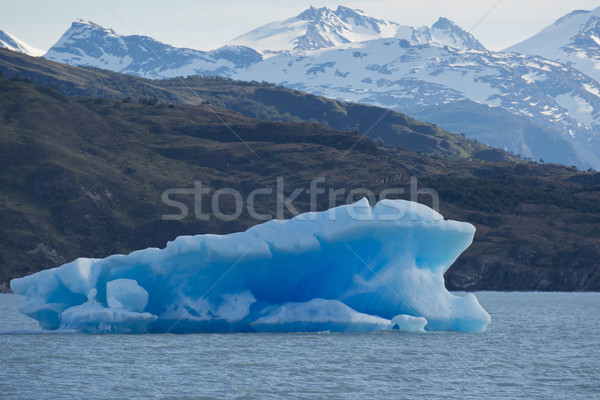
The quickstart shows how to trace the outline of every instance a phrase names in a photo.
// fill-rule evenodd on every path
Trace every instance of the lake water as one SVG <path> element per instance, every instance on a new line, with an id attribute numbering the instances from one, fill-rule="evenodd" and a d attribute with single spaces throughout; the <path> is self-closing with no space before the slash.
<path id="1" fill-rule="evenodd" d="M 484 292 L 475 294 L 492 317 L 492 323 L 484 334 L 470 334 L 449 332 L 416 334 L 395 332 L 360 334 L 222 334 L 158 335 L 90 335 L 41 332 L 34 321 L 19 314 L 16 309 L 21 300 L 20 296 L 0 293 L 0 399 L 144 399 L 148 398 L 185 399 L 408 399 L 427 398 L 472 399 L 600 399 L 600 293 L 508 293 Z"/>

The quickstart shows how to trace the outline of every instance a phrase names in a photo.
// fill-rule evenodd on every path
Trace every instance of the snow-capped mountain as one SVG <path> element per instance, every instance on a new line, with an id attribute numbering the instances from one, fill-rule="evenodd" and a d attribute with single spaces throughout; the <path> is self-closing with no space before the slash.
<path id="1" fill-rule="evenodd" d="M 573 66 L 596 80 L 600 82 L 600 6 L 592 11 L 576 10 L 564 16 L 532 37 L 506 49 L 506 51 L 539 55 L 549 59 Z"/>
<path id="2" fill-rule="evenodd" d="M 264 53 L 287 51 L 305 51 L 333 47 L 349 43 L 353 43 L 382 38 L 399 38 L 404 39 L 412 43 L 421 44 L 434 42 L 463 50 L 470 49 L 485 51 L 485 47 L 471 35 L 447 19 L 441 18 L 431 28 L 404 26 L 394 22 L 378 19 L 370 16 L 362 11 L 339 6 L 335 11 L 325 7 L 321 8 L 311 7 L 295 17 L 282 21 L 273 22 L 251 31 L 232 40 L 227 44 L 247 46 Z"/>
<path id="3" fill-rule="evenodd" d="M 498 53 L 475 51 L 461 51 L 437 44 L 413 45 L 402 39 L 380 39 L 338 47 L 322 49 L 303 56 L 282 53 L 240 71 L 234 76 L 238 79 L 276 82 L 295 89 L 348 101 L 377 105 L 400 111 L 418 108 L 427 108 L 465 100 L 500 108 L 518 116 L 526 117 L 534 123 L 551 128 L 574 146 L 580 156 L 570 161 L 582 167 L 593 166 L 600 169 L 600 100 L 600 84 L 574 68 L 536 56 L 528 56 L 511 53 Z M 523 155 L 530 155 L 536 159 L 543 158 L 547 161 L 565 162 L 558 153 L 552 159 L 540 156 L 542 149 L 514 147 L 510 135 L 500 125 L 497 139 L 492 144 Z M 473 115 L 473 119 L 480 119 L 481 115 Z"/>
<path id="4" fill-rule="evenodd" d="M 0 47 L 32 56 L 37 57 L 44 55 L 45 51 L 34 47 L 26 43 L 12 35 L 4 31 L 0 30 Z"/>
<path id="5" fill-rule="evenodd" d="M 424 28 L 419 28 L 426 31 L 430 34 L 428 42 L 436 43 L 460 50 L 470 50 L 487 51 L 485 47 L 471 34 L 467 32 L 450 20 L 442 17 L 440 17 L 436 23 L 434 23 L 430 29 Z"/>
<path id="6" fill-rule="evenodd" d="M 128 36 L 117 34 L 114 30 L 105 28 L 92 22 L 81 20 L 76 20 L 44 57 L 52 60 L 74 65 L 98 67 L 118 72 L 150 78 L 159 78 L 194 75 L 225 75 L 234 74 L 237 69 L 244 68 L 261 60 L 261 55 L 252 49 L 241 46 L 225 46 L 209 52 L 170 46 L 145 36 L 132 35 Z"/>
<path id="7" fill-rule="evenodd" d="M 487 51 L 477 40 L 450 21 L 442 18 L 430 28 L 411 28 L 369 17 L 360 11 L 339 7 L 336 11 L 312 8 L 289 20 L 267 25 L 249 33 L 245 40 L 235 39 L 231 43 L 254 45 L 262 54 L 247 46 L 231 45 L 208 52 L 173 47 L 143 36 L 125 36 L 86 21 L 76 21 L 45 57 L 70 64 L 93 66 L 153 79 L 200 74 L 271 82 L 312 93 L 343 100 L 376 105 L 433 116 L 432 109 L 451 110 L 448 105 L 460 103 L 464 119 L 447 126 L 455 132 L 462 132 L 485 143 L 537 159 L 600 169 L 600 83 L 573 67 L 539 56 Z M 510 124 L 498 123 L 504 119 L 502 112 L 515 116 Z M 319 35 L 306 36 L 311 25 Z M 443 125 L 447 119 L 441 118 L 428 120 Z M 491 106 L 490 112 L 483 112 L 479 105 Z M 380 39 L 381 34 L 394 36 Z"/>

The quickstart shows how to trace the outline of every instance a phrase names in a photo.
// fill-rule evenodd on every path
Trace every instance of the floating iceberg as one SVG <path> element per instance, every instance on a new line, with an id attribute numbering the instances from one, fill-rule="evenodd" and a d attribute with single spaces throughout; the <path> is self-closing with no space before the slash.
<path id="1" fill-rule="evenodd" d="M 72 329 L 92 333 L 197 332 L 287 332 L 314 331 L 359 332 L 398 329 L 411 332 L 429 330 L 484 331 L 491 319 L 472 293 L 460 298 L 445 290 L 443 273 L 472 242 L 475 228 L 467 223 L 444 220 L 442 216 L 426 206 L 402 200 L 382 200 L 372 208 L 364 199 L 353 204 L 317 213 L 306 213 L 289 220 L 273 220 L 253 227 L 244 232 L 227 235 L 180 236 L 162 249 L 150 248 L 125 255 L 115 255 L 102 259 L 81 258 L 57 268 L 42 271 L 29 276 L 11 281 L 11 290 L 26 297 L 18 310 L 38 321 L 42 329 Z"/>

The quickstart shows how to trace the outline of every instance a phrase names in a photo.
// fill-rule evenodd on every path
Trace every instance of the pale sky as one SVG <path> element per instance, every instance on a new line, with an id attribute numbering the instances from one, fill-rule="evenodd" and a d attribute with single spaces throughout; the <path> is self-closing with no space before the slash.
<path id="1" fill-rule="evenodd" d="M 46 50 L 54 44 L 75 19 L 82 18 L 113 29 L 121 34 L 137 34 L 150 36 L 162 42 L 177 46 L 205 50 L 213 49 L 233 38 L 264 24 L 294 16 L 310 6 L 335 8 L 340 4 L 353 8 L 358 8 L 375 17 L 413 26 L 430 25 L 441 16 L 451 19 L 465 30 L 470 30 L 489 50 L 500 50 L 530 37 L 568 12 L 578 9 L 590 10 L 600 6 L 600 0 L 400 0 L 337 0 L 333 1 L 313 0 L 301 1 L 259 0 L 255 1 L 243 0 L 126 0 L 0 0 L 0 29 L 10 33 L 33 46 Z"/>

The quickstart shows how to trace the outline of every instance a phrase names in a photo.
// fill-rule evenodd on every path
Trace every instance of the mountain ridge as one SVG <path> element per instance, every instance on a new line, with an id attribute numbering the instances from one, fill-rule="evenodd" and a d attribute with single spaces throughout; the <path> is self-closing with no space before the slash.
<path id="1" fill-rule="evenodd" d="M 591 168 L 600 169 L 600 84 L 573 68 L 542 57 L 468 49 L 464 50 L 430 41 L 425 30 L 410 29 L 394 38 L 353 42 L 346 38 L 343 43 L 332 47 L 332 42 L 315 50 L 258 52 L 247 47 L 225 47 L 209 52 L 202 52 L 165 45 L 150 38 L 135 36 L 119 36 L 83 25 L 64 35 L 61 46 L 52 48 L 46 57 L 65 63 L 94 66 L 153 79 L 195 75 L 218 76 L 250 81 L 266 81 L 307 92 L 346 101 L 356 102 L 391 108 L 401 112 L 419 107 L 423 110 L 440 105 L 466 100 L 491 106 L 530 120 L 558 139 L 550 152 L 538 141 L 528 142 L 513 139 L 523 135 L 520 126 L 508 132 L 498 128 L 492 137 L 468 120 L 452 127 L 472 138 L 513 152 L 552 162 L 569 162 L 583 169 Z M 320 24 L 324 14 L 347 26 L 343 19 L 355 23 L 358 17 L 368 18 L 354 9 L 338 8 L 339 17 L 333 10 L 312 8 L 303 16 Z M 429 31 L 446 31 L 445 42 L 458 41 L 452 34 L 455 26 L 451 21 L 440 18 Z M 380 19 L 359 20 L 360 26 L 380 27 Z M 81 42 L 79 28 L 92 29 Z M 569 150 L 569 156 L 563 154 L 560 143 Z M 124 58 L 121 54 L 124 48 L 129 49 Z M 497 120 L 491 117 L 489 126 Z M 292 38 L 299 37 L 294 30 Z"/>
<path id="2" fill-rule="evenodd" d="M 258 62 L 262 57 L 255 50 L 241 46 L 225 46 L 208 52 L 184 48 L 178 48 L 164 44 L 148 36 L 136 35 L 120 35 L 112 29 L 103 27 L 92 22 L 78 19 L 71 26 L 49 50 L 43 57 L 51 60 L 64 62 L 68 64 L 99 67 L 123 73 L 142 75 L 149 74 L 155 78 L 167 76 L 172 78 L 171 71 L 176 71 L 184 75 L 207 74 L 232 74 L 235 68 L 244 68 L 250 63 Z M 190 60 L 196 62 L 190 66 Z"/>
<path id="3" fill-rule="evenodd" d="M 425 26 L 419 27 L 404 26 L 392 21 L 383 20 L 370 16 L 361 10 L 348 8 L 340 5 L 335 11 L 326 7 L 319 8 L 311 7 L 294 17 L 264 25 L 233 39 L 227 43 L 247 46 L 267 54 L 289 51 L 309 51 L 333 47 L 349 43 L 363 42 L 369 40 L 398 38 L 403 39 L 415 44 L 437 43 L 454 47 L 460 50 L 473 50 L 486 51 L 485 47 L 473 36 L 446 18 L 441 18 L 429 28 Z"/>
<path id="4" fill-rule="evenodd" d="M 373 106 L 340 102 L 272 85 L 255 82 L 238 82 L 216 77 L 212 78 L 195 77 L 165 80 L 150 80 L 103 70 L 72 66 L 41 58 L 34 58 L 0 49 L 0 71 L 5 77 L 26 79 L 35 83 L 56 88 L 67 95 L 85 97 L 101 96 L 118 99 L 129 98 L 153 98 L 157 101 L 177 104 L 194 105 L 209 103 L 239 112 L 251 118 L 288 122 L 318 122 L 345 131 L 357 130 L 390 145 L 451 159 L 477 158 L 478 153 L 485 159 L 509 160 L 510 156 L 500 150 L 492 149 L 480 143 L 476 143 L 459 135 L 448 133 L 438 127 L 422 123 L 400 113 Z"/>
<path id="5" fill-rule="evenodd" d="M 593 10 L 576 10 L 563 16 L 532 37 L 509 47 L 505 51 L 518 53 L 539 55 L 549 59 L 573 66 L 594 79 L 600 82 L 600 7 Z"/>

